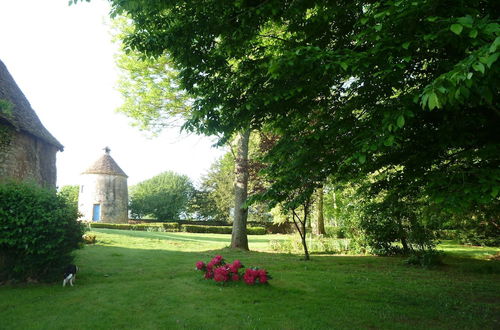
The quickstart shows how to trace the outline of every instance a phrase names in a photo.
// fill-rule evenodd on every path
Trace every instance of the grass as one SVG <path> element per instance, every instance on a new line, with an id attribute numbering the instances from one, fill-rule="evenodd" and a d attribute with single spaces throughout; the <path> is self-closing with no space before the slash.
<path id="1" fill-rule="evenodd" d="M 400 258 L 388 258 L 368 256 L 350 256 L 316 255 L 308 262 L 301 261 L 298 255 L 271 253 L 268 240 L 286 239 L 286 236 L 270 235 L 249 238 L 252 252 L 235 251 L 225 248 L 229 245 L 230 235 L 140 232 L 100 229 L 96 231 L 98 243 L 78 251 L 76 261 L 81 268 L 75 287 L 62 288 L 60 284 L 40 284 L 0 287 L 0 329 L 158 329 L 177 328 L 200 329 L 354 329 L 358 328 L 423 329 L 493 329 L 499 327 L 500 303 L 499 260 L 486 260 L 483 254 L 494 255 L 500 253 L 500 249 L 469 248 L 446 242 L 441 247 L 447 253 L 446 266 L 430 270 L 405 266 Z M 202 260 L 207 261 L 217 254 L 221 254 L 228 260 L 240 259 L 245 266 L 259 266 L 267 269 L 273 277 L 269 286 L 249 287 L 242 283 L 234 283 L 224 286 L 203 279 L 201 273 L 194 270 L 195 261 Z"/>

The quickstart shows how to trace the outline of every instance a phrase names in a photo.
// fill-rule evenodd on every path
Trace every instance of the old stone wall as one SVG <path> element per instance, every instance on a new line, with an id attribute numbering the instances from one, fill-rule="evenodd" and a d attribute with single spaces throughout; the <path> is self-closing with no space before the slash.
<path id="1" fill-rule="evenodd" d="M 0 121 L 0 179 L 12 178 L 18 180 L 32 180 L 42 185 L 47 186 L 55 187 L 57 175 L 56 166 L 56 158 L 57 148 L 29 134 L 22 131 L 16 131 L 10 124 Z"/>
<path id="2" fill-rule="evenodd" d="M 127 178 L 123 176 L 103 174 L 82 174 L 79 195 L 79 211 L 82 215 L 82 220 L 87 221 L 92 221 L 94 209 L 94 205 L 99 204 L 100 210 L 99 221 L 109 223 L 128 223 L 128 195 Z"/>

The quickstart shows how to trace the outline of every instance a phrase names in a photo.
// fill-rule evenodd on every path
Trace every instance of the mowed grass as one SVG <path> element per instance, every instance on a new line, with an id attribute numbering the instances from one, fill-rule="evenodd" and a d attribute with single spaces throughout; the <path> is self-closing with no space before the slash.
<path id="1" fill-rule="evenodd" d="M 447 242 L 442 249 L 450 252 L 445 266 L 429 270 L 404 265 L 401 258 L 357 256 L 315 255 L 309 262 L 301 261 L 299 255 L 273 253 L 269 248 L 269 239 L 287 239 L 280 235 L 249 236 L 251 252 L 227 250 L 231 235 L 139 232 L 101 229 L 96 231 L 98 243 L 78 251 L 76 261 L 80 268 L 75 287 L 62 288 L 61 284 L 36 284 L 0 287 L 0 329 L 164 329 L 177 328 L 200 329 L 354 329 L 364 328 L 419 329 L 429 328 L 448 329 L 499 329 L 500 301 L 499 261 L 486 258 L 499 253 L 500 249 L 467 248 Z M 240 259 L 245 266 L 258 266 L 267 269 L 273 277 L 269 285 L 249 287 L 242 283 L 232 283 L 222 286 L 202 278 L 202 273 L 195 270 L 195 262 L 199 260 L 207 261 L 217 254 L 221 254 L 229 261 Z"/>

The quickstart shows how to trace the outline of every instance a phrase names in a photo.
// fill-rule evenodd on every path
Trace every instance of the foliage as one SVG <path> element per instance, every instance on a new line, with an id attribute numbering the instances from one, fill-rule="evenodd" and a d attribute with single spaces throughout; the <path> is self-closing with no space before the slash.
<path id="1" fill-rule="evenodd" d="M 230 208 L 234 208 L 234 173 L 235 167 L 234 162 L 234 158 L 231 153 L 227 153 L 214 162 L 206 174 L 202 177 L 199 189 L 196 191 L 190 204 L 190 213 L 194 215 L 197 219 L 231 222 Z"/>
<path id="2" fill-rule="evenodd" d="M 190 109 L 189 103 L 189 97 L 184 90 L 180 88 L 178 80 L 178 73 L 173 67 L 172 62 L 167 54 L 156 58 L 146 57 L 122 44 L 122 38 L 134 31 L 134 27 L 128 17 L 118 17 L 113 20 L 114 41 L 120 45 L 119 52 L 115 57 L 116 64 L 120 71 L 117 89 L 122 95 L 124 102 L 117 110 L 134 120 L 133 124 L 141 129 L 156 134 L 166 127 L 181 126 Z"/>
<path id="3" fill-rule="evenodd" d="M 418 203 L 418 215 L 442 210 L 466 219 L 469 214 L 481 209 L 486 214 L 499 214 L 500 146 L 497 138 L 500 121 L 497 96 L 499 44 L 498 8 L 492 1 L 353 1 L 340 3 L 327 1 L 235 1 L 231 5 L 215 0 L 199 2 L 176 1 L 110 0 L 115 14 L 127 13 L 134 24 L 134 30 L 123 38 L 126 46 L 147 56 L 163 56 L 167 51 L 179 74 L 180 84 L 194 99 L 187 128 L 209 134 L 222 134 L 221 143 L 248 126 L 277 134 L 280 138 L 266 156 L 269 166 L 265 168 L 270 184 L 262 198 L 297 205 L 309 197 L 314 189 L 330 177 L 336 182 L 369 178 L 366 201 L 379 208 L 388 203 L 394 206 L 406 204 L 405 210 Z M 371 218 L 393 223 L 379 226 L 392 230 L 397 224 L 394 211 L 389 217 Z M 414 214 L 410 231 L 426 227 Z"/>
<path id="4" fill-rule="evenodd" d="M 43 188 L 35 184 L 25 183 L 7 182 L 0 184 L 0 281 L 7 280 L 53 280 L 62 274 L 62 270 L 73 260 L 72 252 L 81 246 L 84 229 L 81 223 L 77 221 L 78 215 L 76 208 L 68 203 L 63 197 L 57 195 L 55 190 Z"/>
<path id="5" fill-rule="evenodd" d="M 339 239 L 331 237 L 324 237 L 312 235 L 308 235 L 306 239 L 308 242 L 308 249 L 310 253 L 315 254 L 359 254 L 364 252 L 357 249 L 356 246 L 351 245 L 351 240 L 347 239 Z M 301 253 L 303 249 L 302 243 L 300 237 L 295 236 L 291 236 L 287 239 L 283 240 L 275 240 L 270 242 L 270 245 L 273 251 L 284 253 L 295 253 L 293 254 Z"/>
<path id="6" fill-rule="evenodd" d="M 71 205 L 77 209 L 78 209 L 79 188 L 79 186 L 77 185 L 66 185 L 61 187 L 58 191 L 58 195 L 60 196 L 67 201 L 69 205 Z"/>
<path id="7" fill-rule="evenodd" d="M 432 250 L 434 251 L 429 251 L 419 252 L 413 253 L 409 258 L 405 260 L 405 263 L 409 265 L 417 265 L 425 268 L 429 268 L 442 265 L 443 263 L 442 259 L 443 259 L 443 252 Z"/>
<path id="8" fill-rule="evenodd" d="M 209 233 L 228 234 L 232 234 L 232 227 L 228 226 L 213 226 L 191 225 L 182 225 L 181 227 L 182 231 L 193 233 Z M 265 235 L 268 231 L 262 227 L 247 227 L 247 234 L 252 235 Z"/>
<path id="9" fill-rule="evenodd" d="M 175 220 L 179 219 L 182 214 L 187 211 L 187 206 L 194 189 L 190 180 L 187 176 L 174 173 L 175 172 L 167 171 L 137 184 L 130 189 L 130 209 L 131 213 L 134 218 L 140 218 L 147 215 L 150 215 L 159 220 L 171 219 Z"/>
<path id="10" fill-rule="evenodd" d="M 202 233 L 232 234 L 232 226 L 215 226 L 192 224 L 181 224 L 177 222 L 148 223 L 140 224 L 119 224 L 109 223 L 93 222 L 91 224 L 91 228 L 101 228 L 125 230 L 156 232 L 177 232 Z M 267 234 L 266 228 L 260 227 L 247 227 L 247 233 L 251 235 L 263 235 Z"/>
<path id="11" fill-rule="evenodd" d="M 164 232 L 178 232 L 180 229 L 180 225 L 177 223 L 157 223 L 135 224 L 117 224 L 113 223 L 91 222 L 91 228 L 106 228 L 111 229 L 130 230 L 141 231 Z"/>

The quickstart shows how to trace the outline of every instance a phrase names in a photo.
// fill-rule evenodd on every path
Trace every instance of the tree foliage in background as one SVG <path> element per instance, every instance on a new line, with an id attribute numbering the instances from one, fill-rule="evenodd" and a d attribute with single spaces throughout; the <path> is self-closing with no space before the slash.
<path id="1" fill-rule="evenodd" d="M 261 198 L 277 202 L 286 201 L 286 208 L 294 209 L 308 199 L 314 190 L 328 178 L 341 182 L 364 180 L 361 191 L 367 203 L 366 214 L 375 225 L 366 227 L 385 231 L 400 226 L 419 233 L 431 232 L 424 219 L 435 219 L 438 213 L 446 218 L 457 217 L 475 225 L 483 221 L 498 229 L 500 178 L 500 147 L 497 129 L 500 125 L 498 98 L 500 28 L 498 22 L 498 7 L 491 1 L 474 0 L 356 1 L 343 2 L 318 0 L 304 1 L 275 0 L 271 1 L 176 1 L 110 0 L 115 14 L 127 13 L 134 23 L 135 30 L 123 38 L 127 47 L 146 56 L 159 56 L 167 52 L 179 74 L 181 87 L 187 90 L 194 100 L 187 128 L 207 134 L 222 134 L 221 143 L 227 141 L 233 134 L 249 127 L 275 132 L 280 138 L 266 157 L 269 186 Z M 386 236 L 389 241 L 406 239 L 400 234 Z M 408 249 L 421 246 L 418 239 Z M 389 222 L 388 226 L 379 226 L 380 221 Z M 389 212 L 381 218 L 380 211 Z"/>
<path id="2" fill-rule="evenodd" d="M 192 195 L 194 189 L 190 180 L 187 176 L 178 174 L 170 171 L 167 171 L 137 184 L 130 188 L 130 210 L 132 217 L 136 218 L 151 217 L 161 221 L 170 220 L 179 220 L 182 215 L 187 211 L 188 202 Z"/>
<path id="3" fill-rule="evenodd" d="M 231 153 L 227 153 L 213 163 L 207 173 L 202 177 L 199 189 L 197 190 L 191 203 L 191 211 L 199 220 L 212 220 L 228 222 L 232 221 L 230 209 L 234 207 L 234 158 Z"/>
<path id="4" fill-rule="evenodd" d="M 79 188 L 79 186 L 77 185 L 66 185 L 61 187 L 58 191 L 58 195 L 60 196 L 67 201 L 69 205 L 73 206 L 76 209 L 78 209 Z"/>

